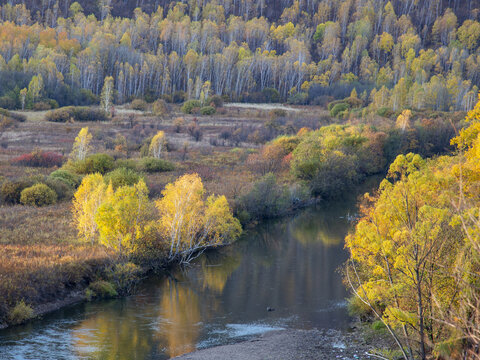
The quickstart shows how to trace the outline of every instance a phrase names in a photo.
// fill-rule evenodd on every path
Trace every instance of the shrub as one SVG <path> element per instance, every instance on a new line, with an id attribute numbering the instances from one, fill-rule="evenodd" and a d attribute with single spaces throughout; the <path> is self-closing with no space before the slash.
<path id="1" fill-rule="evenodd" d="M 46 167 L 61 166 L 63 162 L 63 156 L 60 154 L 52 152 L 46 152 L 37 149 L 32 152 L 28 154 L 24 154 L 11 160 L 11 164 L 21 166 L 42 167 Z"/>
<path id="2" fill-rule="evenodd" d="M 191 114 L 193 113 L 195 109 L 201 108 L 201 104 L 200 101 L 196 100 L 187 100 L 183 105 L 181 109 L 185 114 Z"/>
<path id="3" fill-rule="evenodd" d="M 135 184 L 140 180 L 140 176 L 135 170 L 125 168 L 121 167 L 123 168 L 118 168 L 110 172 L 105 175 L 104 179 L 107 184 L 112 183 L 113 188 L 117 188 L 121 186 L 130 186 Z"/>
<path id="4" fill-rule="evenodd" d="M 304 92 L 299 92 L 294 95 L 290 97 L 289 97 L 287 102 L 290 104 L 297 105 L 304 105 L 308 103 L 308 93 Z"/>
<path id="5" fill-rule="evenodd" d="M 11 311 L 8 318 L 10 324 L 16 325 L 21 324 L 33 318 L 34 316 L 34 311 L 31 306 L 27 305 L 22 299 Z"/>
<path id="6" fill-rule="evenodd" d="M 174 165 L 170 162 L 162 159 L 159 159 L 150 157 L 146 157 L 141 159 L 139 165 L 138 170 L 150 173 L 159 172 L 171 171 L 174 169 Z"/>
<path id="7" fill-rule="evenodd" d="M 2 185 L 0 192 L 1 192 L 1 196 L 4 202 L 8 204 L 16 204 L 20 203 L 20 199 L 22 191 L 32 185 L 32 183 L 28 181 L 20 180 L 12 182 L 7 180 Z"/>
<path id="8" fill-rule="evenodd" d="M 13 98 L 9 96 L 4 96 L 0 97 L 0 108 L 2 108 L 12 110 L 16 108 L 17 107 L 16 100 Z"/>
<path id="9" fill-rule="evenodd" d="M 7 117 L 3 115 L 0 115 L 0 130 L 2 130 L 10 127 L 14 125 L 15 123 L 15 121 L 11 118 Z"/>
<path id="10" fill-rule="evenodd" d="M 336 117 L 344 112 L 349 109 L 349 105 L 346 103 L 342 103 L 344 102 L 336 104 L 335 104 L 330 111 L 330 115 L 333 117 Z"/>
<path id="11" fill-rule="evenodd" d="M 271 119 L 273 119 L 285 117 L 287 116 L 287 114 L 286 110 L 282 109 L 274 109 L 269 112 L 269 114 Z"/>
<path id="12" fill-rule="evenodd" d="M 94 108 L 90 107 L 77 107 L 71 106 L 69 107 L 65 107 L 50 111 L 45 115 L 45 120 L 53 122 L 66 122 L 72 120 L 81 122 L 92 121 L 108 121 L 108 116 L 106 112 L 101 109 Z"/>
<path id="13" fill-rule="evenodd" d="M 279 91 L 273 88 L 266 88 L 262 90 L 262 93 L 264 97 L 264 101 L 268 103 L 278 103 L 280 100 L 280 96 Z"/>
<path id="14" fill-rule="evenodd" d="M 176 133 L 180 133 L 185 122 L 183 118 L 182 117 L 178 117 L 174 119 L 173 124 L 174 128 Z"/>
<path id="15" fill-rule="evenodd" d="M 52 108 L 51 104 L 41 101 L 43 102 L 38 102 L 33 105 L 33 110 L 38 111 L 43 111 L 52 109 Z"/>
<path id="16" fill-rule="evenodd" d="M 137 169 L 137 161 L 133 159 L 117 159 L 115 162 L 115 167 L 118 168 L 123 168 L 130 169 L 136 171 Z"/>
<path id="17" fill-rule="evenodd" d="M 215 114 L 216 110 L 215 107 L 211 106 L 205 106 L 200 109 L 201 116 L 202 115 L 211 115 Z"/>
<path id="18" fill-rule="evenodd" d="M 317 172 L 310 182 L 311 191 L 313 195 L 320 196 L 325 199 L 334 199 L 342 196 L 359 180 L 360 176 L 358 172 L 358 158 L 354 155 L 347 155 L 340 152 L 333 151 L 326 153 L 322 161 L 317 164 Z"/>
<path id="19" fill-rule="evenodd" d="M 140 280 L 140 276 L 142 272 L 141 268 L 133 263 L 130 262 L 117 264 L 113 268 L 108 275 L 109 280 L 112 282 L 117 290 L 122 293 L 129 293 L 133 285 L 134 285 Z"/>
<path id="20" fill-rule="evenodd" d="M 114 159 L 109 155 L 100 153 L 88 156 L 85 160 L 73 161 L 69 161 L 67 164 L 67 168 L 78 174 L 84 174 L 99 173 L 104 174 L 114 168 Z"/>
<path id="21" fill-rule="evenodd" d="M 216 108 L 222 107 L 224 102 L 222 97 L 218 95 L 213 95 L 209 97 L 208 97 L 205 103 Z"/>
<path id="22" fill-rule="evenodd" d="M 73 190 L 75 189 L 68 184 L 60 179 L 48 177 L 42 182 L 50 188 L 56 193 L 58 201 L 59 200 L 70 200 L 73 196 Z"/>
<path id="23" fill-rule="evenodd" d="M 147 109 L 148 105 L 145 100 L 140 99 L 136 99 L 132 101 L 130 105 L 130 108 L 134 110 L 144 111 Z"/>
<path id="24" fill-rule="evenodd" d="M 112 298 L 118 296 L 118 294 L 113 284 L 107 281 L 101 280 L 97 280 L 99 281 L 92 282 L 86 290 L 86 294 L 87 300 L 91 300 L 95 298 L 99 299 L 103 299 Z"/>
<path id="25" fill-rule="evenodd" d="M 61 169 L 60 169 L 53 172 L 49 175 L 49 178 L 59 180 L 65 183 L 72 188 L 75 188 L 79 186 L 81 182 L 81 177 L 69 171 Z"/>
<path id="26" fill-rule="evenodd" d="M 158 99 L 153 103 L 152 108 L 152 110 L 155 115 L 158 116 L 166 115 L 168 112 L 168 110 L 166 102 L 162 99 Z"/>
<path id="27" fill-rule="evenodd" d="M 39 183 L 27 188 L 26 188 L 21 192 L 20 201 L 23 205 L 42 206 L 54 204 L 57 200 L 57 195 L 54 190 L 42 183 Z"/>
<path id="28" fill-rule="evenodd" d="M 0 107 L 0 115 L 13 119 L 15 121 L 20 122 L 24 122 L 26 121 L 26 117 L 23 115 L 14 113 L 4 109 Z"/>
<path id="29" fill-rule="evenodd" d="M 280 215 L 288 205 L 287 192 L 285 188 L 279 185 L 276 181 L 276 177 L 271 173 L 269 173 L 256 182 L 251 190 L 241 198 L 241 203 L 244 210 L 253 218 L 258 219 L 275 217 Z"/>
<path id="30" fill-rule="evenodd" d="M 358 316 L 362 319 L 365 319 L 372 315 L 372 312 L 369 306 L 364 303 L 356 296 L 351 296 L 347 301 L 347 310 L 350 316 Z"/>
<path id="31" fill-rule="evenodd" d="M 187 131 L 190 136 L 197 142 L 201 140 L 203 136 L 203 134 L 200 128 L 197 124 L 196 122 L 192 122 L 187 128 Z"/>
<path id="32" fill-rule="evenodd" d="M 175 103 L 180 103 L 184 102 L 186 98 L 186 94 L 185 92 L 180 90 L 180 91 L 175 91 L 172 97 L 172 102 Z"/>
<path id="33" fill-rule="evenodd" d="M 387 107 L 382 107 L 377 110 L 377 114 L 382 117 L 386 118 L 390 118 L 394 113 L 395 112 L 391 109 Z"/>

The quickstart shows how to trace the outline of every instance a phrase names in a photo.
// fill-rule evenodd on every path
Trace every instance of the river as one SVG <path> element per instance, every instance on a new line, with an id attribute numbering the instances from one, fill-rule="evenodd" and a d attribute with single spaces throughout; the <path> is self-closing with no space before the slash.
<path id="1" fill-rule="evenodd" d="M 295 216 L 261 224 L 245 232 L 241 239 L 231 246 L 205 253 L 186 269 L 177 269 L 168 276 L 152 276 L 142 283 L 135 294 L 126 298 L 79 304 L 62 309 L 27 324 L 0 331 L 0 359 L 165 359 L 201 348 L 235 342 L 270 330 L 288 328 L 308 329 L 313 328 L 347 328 L 349 321 L 345 299 L 347 295 L 338 268 L 348 258 L 344 247 L 344 238 L 350 227 L 347 216 L 355 213 L 355 198 L 330 205 L 304 210 Z M 267 311 L 267 306 L 275 310 Z"/>

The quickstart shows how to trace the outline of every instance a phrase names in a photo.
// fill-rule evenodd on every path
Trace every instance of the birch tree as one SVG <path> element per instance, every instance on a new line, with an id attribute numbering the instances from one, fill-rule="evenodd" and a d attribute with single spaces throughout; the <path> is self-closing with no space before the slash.
<path id="1" fill-rule="evenodd" d="M 108 113 L 113 103 L 114 84 L 114 80 L 112 76 L 107 76 L 104 81 L 103 90 L 102 88 L 101 97 L 101 106 L 103 110 L 107 113 Z"/>
<path id="2" fill-rule="evenodd" d="M 85 159 L 90 149 L 90 143 L 92 139 L 92 135 L 88 132 L 88 127 L 83 127 L 79 132 L 75 139 L 70 157 L 71 159 L 76 161 Z"/>

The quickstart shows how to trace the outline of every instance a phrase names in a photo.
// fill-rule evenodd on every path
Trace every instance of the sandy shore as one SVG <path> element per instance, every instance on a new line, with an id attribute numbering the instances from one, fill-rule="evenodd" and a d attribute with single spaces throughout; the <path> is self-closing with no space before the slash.
<path id="1" fill-rule="evenodd" d="M 280 330 L 266 333 L 259 337 L 235 344 L 214 347 L 197 351 L 174 358 L 180 360 L 242 360 L 246 359 L 253 360 L 282 360 L 293 359 L 297 360 L 310 359 L 323 359 L 327 360 L 336 359 L 371 359 L 375 358 L 366 354 L 374 347 L 367 344 L 359 338 L 358 334 L 354 333 L 347 333 L 334 330 Z"/>

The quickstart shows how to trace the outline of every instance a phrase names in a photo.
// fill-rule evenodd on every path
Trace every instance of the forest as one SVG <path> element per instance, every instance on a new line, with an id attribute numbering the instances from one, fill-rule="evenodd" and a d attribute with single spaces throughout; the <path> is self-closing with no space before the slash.
<path id="1" fill-rule="evenodd" d="M 204 2 L 122 1 L 107 0 L 74 2 L 63 1 L 11 1 L 0 7 L 0 106 L 8 109 L 31 108 L 42 109 L 70 105 L 97 104 L 106 78 L 113 77 L 116 103 L 121 104 L 136 98 L 152 101 L 159 97 L 171 103 L 216 94 L 232 101 L 259 102 L 288 101 L 293 104 L 324 104 L 348 97 L 354 88 L 359 95 L 360 102 L 348 104 L 349 109 L 365 108 L 365 112 L 399 111 L 405 108 L 439 110 L 471 110 L 475 104 L 480 78 L 478 51 L 480 36 L 480 23 L 476 20 L 480 6 L 478 1 L 427 0 L 365 1 L 342 0 L 302 1 L 208 1 Z"/>

